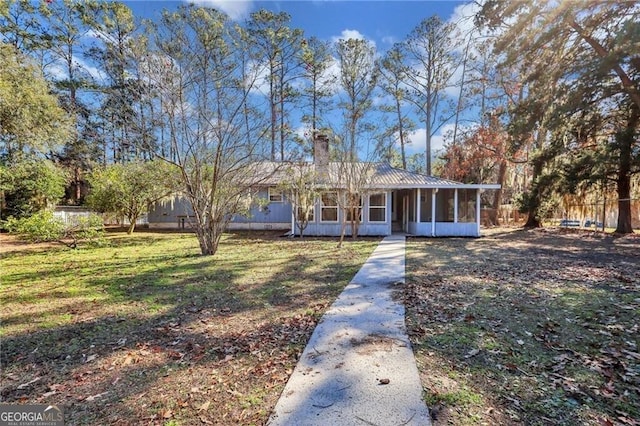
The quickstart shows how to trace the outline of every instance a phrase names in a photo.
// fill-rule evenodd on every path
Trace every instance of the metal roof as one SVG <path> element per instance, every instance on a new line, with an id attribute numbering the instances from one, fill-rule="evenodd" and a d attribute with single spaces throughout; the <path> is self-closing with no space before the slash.
<path id="1" fill-rule="evenodd" d="M 396 168 L 387 163 L 374 163 L 360 162 L 352 163 L 332 162 L 328 164 L 326 173 L 321 174 L 316 164 L 308 162 L 301 163 L 285 162 L 262 162 L 261 168 L 265 178 L 260 181 L 264 185 L 279 185 L 294 173 L 316 173 L 320 176 L 318 184 L 326 187 L 339 188 L 347 186 L 349 181 L 356 181 L 361 180 L 369 189 L 410 189 L 414 188 L 471 189 L 500 189 L 500 184 L 467 184 L 441 178 L 413 172 Z"/>

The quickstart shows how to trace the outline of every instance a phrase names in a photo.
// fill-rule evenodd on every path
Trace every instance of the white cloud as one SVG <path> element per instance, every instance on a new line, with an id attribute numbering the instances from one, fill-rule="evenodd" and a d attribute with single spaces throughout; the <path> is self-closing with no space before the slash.
<path id="1" fill-rule="evenodd" d="M 432 155 L 436 154 L 439 152 L 443 151 L 445 143 L 449 141 L 454 128 L 454 123 L 450 123 L 443 126 L 438 134 L 432 136 L 431 141 L 431 145 Z M 409 139 L 410 143 L 406 148 L 409 153 L 423 153 L 426 148 L 426 128 L 419 128 L 409 134 Z"/>
<path id="2" fill-rule="evenodd" d="M 191 2 L 199 6 L 210 7 L 217 9 L 226 13 L 232 20 L 237 21 L 247 18 L 253 8 L 254 4 L 253 0 L 192 0 Z"/>
<path id="3" fill-rule="evenodd" d="M 357 30 L 344 29 L 339 36 L 334 36 L 330 39 L 335 43 L 341 39 L 345 40 L 352 39 L 363 40 L 367 40 L 375 45 L 375 43 L 373 40 L 369 39 Z"/>
<path id="4" fill-rule="evenodd" d="M 99 68 L 90 64 L 86 61 L 75 56 L 73 58 L 73 64 L 76 71 L 81 77 L 89 77 L 96 81 L 101 82 L 106 81 L 106 76 L 103 71 Z M 65 80 L 69 78 L 69 74 L 65 62 L 61 59 L 59 59 L 49 64 L 48 64 L 45 70 L 45 74 L 50 78 L 57 81 Z"/>
<path id="5" fill-rule="evenodd" d="M 382 37 L 382 42 L 387 45 L 391 46 L 395 44 L 395 43 L 399 41 L 396 37 L 392 36 L 386 36 Z"/>
<path id="6" fill-rule="evenodd" d="M 458 50 L 463 51 L 466 44 L 467 35 L 476 30 L 474 23 L 475 16 L 480 11 L 481 7 L 478 3 L 468 3 L 467 4 L 463 4 L 456 7 L 448 21 L 456 26 L 459 31 L 459 37 Z"/>

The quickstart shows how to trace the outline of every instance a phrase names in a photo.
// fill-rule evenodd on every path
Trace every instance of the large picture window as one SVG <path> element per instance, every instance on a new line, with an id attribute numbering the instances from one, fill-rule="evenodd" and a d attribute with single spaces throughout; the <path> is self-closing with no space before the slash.
<path id="1" fill-rule="evenodd" d="M 322 222 L 338 222 L 338 201 L 336 192 L 324 192 L 321 197 L 321 213 L 320 217 Z"/>
<path id="2" fill-rule="evenodd" d="M 378 193 L 374 194 L 369 194 L 369 222 L 386 222 L 386 193 Z"/>

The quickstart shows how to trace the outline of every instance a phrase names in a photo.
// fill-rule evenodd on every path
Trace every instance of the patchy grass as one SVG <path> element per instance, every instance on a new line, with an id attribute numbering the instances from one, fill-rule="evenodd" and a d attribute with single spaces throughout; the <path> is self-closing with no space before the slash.
<path id="1" fill-rule="evenodd" d="M 0 264 L 2 272 L 1 305 L 1 400 L 8 403 L 43 403 L 64 405 L 67 424 L 83 425 L 106 424 L 264 424 L 319 317 L 349 281 L 379 242 L 373 239 L 350 241 L 339 251 L 333 239 L 290 240 L 273 234 L 226 234 L 215 257 L 201 257 L 193 234 L 144 232 L 128 236 L 120 232 L 109 236 L 109 246 L 74 250 L 51 246 L 5 244 L 8 236 L 2 235 L 4 251 Z"/>
<path id="2" fill-rule="evenodd" d="M 408 280 L 404 295 L 407 306 L 408 327 L 422 378 L 426 400 L 434 412 L 436 425 L 450 424 L 605 425 L 637 425 L 640 420 L 640 350 L 638 346 L 640 303 L 640 239 L 636 236 L 616 237 L 584 232 L 518 230 L 494 234 L 480 239 L 459 239 L 409 240 L 407 257 Z"/>

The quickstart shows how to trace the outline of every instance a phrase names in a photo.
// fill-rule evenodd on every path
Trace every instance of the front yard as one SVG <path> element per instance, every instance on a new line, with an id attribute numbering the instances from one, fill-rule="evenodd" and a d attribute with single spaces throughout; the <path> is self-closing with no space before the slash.
<path id="1" fill-rule="evenodd" d="M 216 257 L 201 257 L 193 234 L 140 232 L 133 235 L 110 234 L 108 247 L 71 250 L 59 246 L 14 245 L 2 234 L 0 313 L 1 402 L 59 404 L 65 407 L 67 424 L 81 425 L 118 424 L 264 424 L 318 319 L 350 280 L 379 242 L 374 239 L 348 241 L 339 251 L 333 239 L 292 240 L 272 234 L 226 234 Z"/>
<path id="2" fill-rule="evenodd" d="M 204 424 L 264 424 L 318 319 L 378 244 L 378 239 L 348 240 L 340 251 L 332 239 L 291 240 L 272 234 L 227 234 L 216 257 L 200 257 L 196 239 L 192 234 L 143 232 L 128 236 L 121 233 L 110 234 L 108 247 L 71 250 L 59 246 L 16 245 L 1 234 L 0 389 L 2 402 L 59 404 L 65 407 L 67 424 L 81 425 L 146 424 L 173 425 Z M 634 425 L 640 420 L 640 350 L 638 346 L 640 303 L 640 239 L 636 236 L 616 238 L 587 232 L 504 230 L 480 239 L 409 239 L 407 246 L 407 283 L 402 294 L 407 307 L 407 326 L 436 426 L 447 424 Z"/>
<path id="3" fill-rule="evenodd" d="M 407 306 L 408 327 L 422 378 L 426 399 L 436 418 L 435 425 L 514 425 L 637 425 L 640 421 L 640 244 L 639 236 L 613 237 L 591 232 L 548 230 L 511 230 L 478 239 L 409 240 L 407 254 L 407 284 L 404 295 Z"/>

